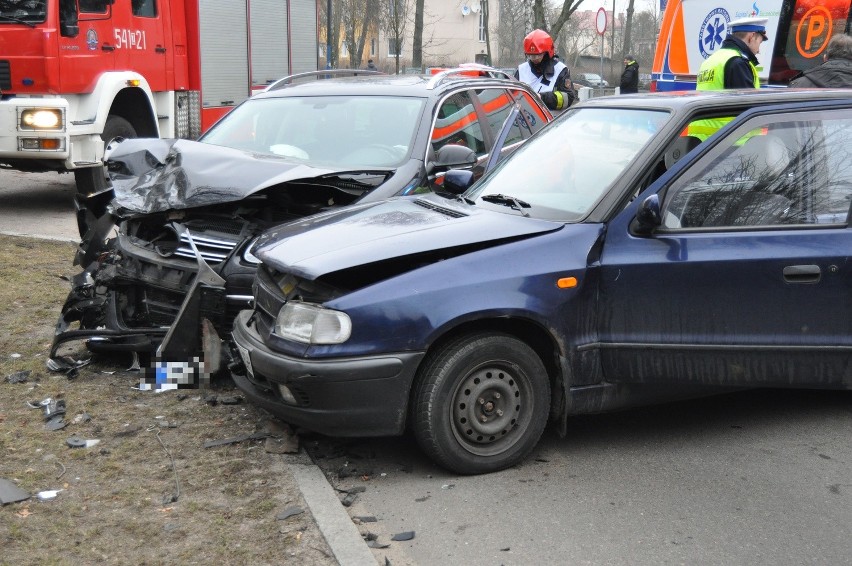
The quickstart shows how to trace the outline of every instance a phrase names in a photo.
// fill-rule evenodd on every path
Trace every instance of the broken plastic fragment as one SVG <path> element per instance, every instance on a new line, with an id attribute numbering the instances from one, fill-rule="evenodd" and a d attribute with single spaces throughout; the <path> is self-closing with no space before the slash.
<path id="1" fill-rule="evenodd" d="M 415 531 L 408 531 L 402 532 L 394 535 L 391 539 L 393 541 L 405 541 L 412 540 L 415 536 Z"/>
<path id="2" fill-rule="evenodd" d="M 45 425 L 47 429 L 53 431 L 60 430 L 66 427 L 69 423 L 65 421 L 63 415 L 60 414 L 53 417 L 47 421 Z"/>
<path id="3" fill-rule="evenodd" d="M 370 523 L 377 522 L 377 518 L 374 516 L 355 516 L 354 518 L 356 519 L 362 523 Z"/>
<path id="4" fill-rule="evenodd" d="M 56 490 L 49 490 L 38 492 L 36 495 L 38 499 L 43 501 L 53 499 L 57 496 L 59 492 L 63 491 L 61 488 Z"/>
<path id="5" fill-rule="evenodd" d="M 25 383 L 32 371 L 29 370 L 20 370 L 22 371 L 15 372 L 7 376 L 6 377 L 6 381 L 13 384 L 16 383 Z"/>
<path id="6" fill-rule="evenodd" d="M 304 513 L 304 511 L 302 508 L 295 506 L 291 506 L 276 515 L 276 520 L 285 520 L 291 517 Z"/>
<path id="7" fill-rule="evenodd" d="M 86 440 L 75 435 L 70 437 L 66 439 L 66 443 L 69 447 L 74 448 L 81 448 L 86 446 Z"/>
<path id="8" fill-rule="evenodd" d="M 19 488 L 12 482 L 8 480 L 0 478 L 0 504 L 4 505 L 10 503 L 22 501 L 30 498 L 32 496 L 29 493 Z"/>
<path id="9" fill-rule="evenodd" d="M 242 435 L 225 439 L 208 441 L 203 444 L 204 449 L 228 444 L 232 444 L 248 440 L 256 440 L 265 438 L 269 436 L 269 432 L 257 432 L 255 433 Z"/>
<path id="10" fill-rule="evenodd" d="M 389 547 L 391 545 L 387 544 L 380 543 L 376 540 L 368 540 L 366 545 L 370 548 L 377 549 L 384 549 Z"/>

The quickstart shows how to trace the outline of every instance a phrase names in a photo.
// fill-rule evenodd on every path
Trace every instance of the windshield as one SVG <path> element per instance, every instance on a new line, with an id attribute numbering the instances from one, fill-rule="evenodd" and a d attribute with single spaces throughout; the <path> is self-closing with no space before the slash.
<path id="1" fill-rule="evenodd" d="M 479 205 L 500 211 L 555 221 L 574 222 L 584 217 L 622 174 L 640 150 L 656 133 L 670 116 L 667 112 L 636 109 L 600 108 L 578 108 L 567 112 L 522 146 L 491 173 L 471 188 L 465 197 L 476 200 Z M 498 199 L 487 195 L 502 195 Z"/>
<path id="2" fill-rule="evenodd" d="M 232 111 L 198 141 L 258 153 L 276 155 L 317 165 L 351 168 L 390 167 L 398 166 L 407 160 L 424 105 L 424 99 L 395 97 L 358 96 L 293 97 L 250 99 Z"/>
<path id="3" fill-rule="evenodd" d="M 44 22 L 46 17 L 46 0 L 0 0 L 0 24 L 17 22 L 34 23 Z"/>

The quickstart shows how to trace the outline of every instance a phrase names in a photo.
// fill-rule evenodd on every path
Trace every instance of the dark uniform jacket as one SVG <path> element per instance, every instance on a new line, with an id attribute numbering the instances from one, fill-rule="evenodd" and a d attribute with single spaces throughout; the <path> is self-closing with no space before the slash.
<path id="1" fill-rule="evenodd" d="M 734 49 L 740 52 L 743 57 L 732 57 L 725 66 L 724 85 L 725 89 L 748 88 L 755 88 L 754 75 L 749 62 L 756 66 L 758 65 L 758 61 L 756 57 L 745 43 L 741 40 L 733 35 L 729 35 L 723 42 L 719 49 Z"/>
<path id="2" fill-rule="evenodd" d="M 638 93 L 639 67 L 637 61 L 630 61 L 625 67 L 620 80 L 620 94 L 633 93 Z"/>

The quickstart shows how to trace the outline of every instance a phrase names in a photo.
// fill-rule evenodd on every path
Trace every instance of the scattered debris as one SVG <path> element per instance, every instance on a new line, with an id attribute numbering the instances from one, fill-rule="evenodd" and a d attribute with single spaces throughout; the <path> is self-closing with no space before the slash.
<path id="1" fill-rule="evenodd" d="M 266 438 L 265 443 L 265 450 L 267 453 L 278 454 L 295 454 L 299 452 L 299 442 L 298 437 L 294 435 L 283 437 L 277 437 L 271 436 Z"/>
<path id="2" fill-rule="evenodd" d="M 83 422 L 90 422 L 92 418 L 88 413 L 84 412 L 77 415 L 75 417 L 72 421 L 75 424 L 79 424 Z"/>
<path id="3" fill-rule="evenodd" d="M 76 360 L 67 356 L 62 356 L 55 358 L 47 358 L 46 366 L 49 371 L 65 373 L 69 380 L 76 377 L 78 373 L 78 369 L 91 363 L 91 358 Z"/>
<path id="4" fill-rule="evenodd" d="M 176 421 L 158 421 L 157 424 L 160 428 L 177 428 L 180 424 Z"/>
<path id="5" fill-rule="evenodd" d="M 506 547 L 499 550 L 502 552 L 509 552 L 511 550 L 510 547 Z"/>
<path id="6" fill-rule="evenodd" d="M 346 490 L 342 490 L 338 489 L 339 492 L 347 494 L 346 495 L 341 502 L 343 506 L 348 507 L 352 505 L 355 501 L 357 499 L 357 495 L 366 491 L 366 488 L 363 486 L 357 486 Z"/>
<path id="7" fill-rule="evenodd" d="M 217 400 L 222 404 L 225 405 L 236 405 L 242 403 L 243 398 L 239 396 L 226 396 L 225 397 L 221 397 Z"/>
<path id="8" fill-rule="evenodd" d="M 178 401 L 182 401 L 188 398 L 188 395 L 186 394 L 179 394 L 178 393 L 177 398 Z"/>
<path id="9" fill-rule="evenodd" d="M 44 401 L 42 401 L 44 409 L 44 416 L 45 420 L 50 420 L 59 415 L 64 415 L 66 412 L 66 405 L 65 401 L 61 399 L 55 400 L 50 399 L 48 403 L 44 404 Z"/>
<path id="10" fill-rule="evenodd" d="M 44 501 L 53 499 L 57 496 L 59 492 L 63 491 L 61 488 L 56 490 L 49 490 L 38 492 L 36 495 L 38 499 Z"/>
<path id="11" fill-rule="evenodd" d="M 66 439 L 66 443 L 69 447 L 74 448 L 81 448 L 86 446 L 86 440 L 75 435 L 70 437 Z"/>
<path id="12" fill-rule="evenodd" d="M 13 503 L 25 500 L 30 498 L 31 494 L 19 488 L 12 482 L 6 479 L 0 478 L 0 504 L 4 505 L 9 503 Z"/>
<path id="13" fill-rule="evenodd" d="M 355 516 L 354 518 L 356 519 L 362 523 L 370 523 L 377 522 L 377 518 L 374 516 Z"/>
<path id="14" fill-rule="evenodd" d="M 305 512 L 302 508 L 295 506 L 291 506 L 276 515 L 276 520 L 285 520 L 293 516 L 299 515 Z"/>
<path id="15" fill-rule="evenodd" d="M 366 545 L 370 548 L 379 549 L 385 549 L 387 548 L 391 545 L 389 544 L 380 543 L 378 540 L 368 540 Z"/>
<path id="16" fill-rule="evenodd" d="M 22 355 L 18 353 L 13 353 L 8 356 L 12 359 L 18 359 L 22 357 Z"/>
<path id="17" fill-rule="evenodd" d="M 208 448 L 230 444 L 238 443 L 247 440 L 257 440 L 266 438 L 270 436 L 269 432 L 263 431 L 251 433 L 219 440 L 214 440 L 208 441 L 203 444 L 203 448 Z"/>
<path id="18" fill-rule="evenodd" d="M 53 417 L 46 422 L 45 426 L 48 430 L 55 431 L 60 430 L 66 427 L 69 423 L 64 420 L 64 416 L 60 414 Z"/>
<path id="19" fill-rule="evenodd" d="M 415 498 L 415 502 L 423 502 L 427 501 L 430 497 L 430 495 L 426 495 L 426 496 Z"/>
<path id="20" fill-rule="evenodd" d="M 443 485 L 442 485 L 441 489 L 445 489 L 445 490 L 449 489 L 453 489 L 455 488 L 455 484 L 445 484 Z"/>
<path id="21" fill-rule="evenodd" d="M 393 541 L 407 541 L 411 540 L 415 538 L 415 531 L 406 531 L 393 535 L 391 539 Z"/>
<path id="22" fill-rule="evenodd" d="M 12 384 L 19 383 L 26 383 L 31 373 L 31 370 L 22 370 L 6 376 L 6 381 Z"/>
<path id="23" fill-rule="evenodd" d="M 207 404 L 211 406 L 215 406 L 219 403 L 217 396 L 215 395 L 210 394 L 202 397 L 202 401 Z"/>

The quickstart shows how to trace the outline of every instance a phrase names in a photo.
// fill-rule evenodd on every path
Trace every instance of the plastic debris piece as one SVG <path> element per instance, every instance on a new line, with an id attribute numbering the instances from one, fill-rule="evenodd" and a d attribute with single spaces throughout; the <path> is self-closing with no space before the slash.
<path id="1" fill-rule="evenodd" d="M 53 417 L 46 422 L 45 426 L 48 430 L 55 431 L 60 430 L 66 427 L 69 423 L 64 420 L 64 416 L 60 414 Z"/>
<path id="2" fill-rule="evenodd" d="M 69 447 L 74 448 L 81 448 L 86 446 L 86 440 L 75 435 L 70 437 L 66 439 L 66 443 Z"/>
<path id="3" fill-rule="evenodd" d="M 92 447 L 100 443 L 102 441 L 99 439 L 89 439 L 85 440 L 85 447 L 88 448 Z"/>
<path id="4" fill-rule="evenodd" d="M 446 490 L 449 489 L 453 489 L 455 488 L 455 484 L 443 484 L 441 488 Z"/>
<path id="5" fill-rule="evenodd" d="M 57 400 L 53 400 L 49 403 L 44 406 L 44 416 L 45 420 L 49 420 L 58 415 L 64 415 L 66 412 L 66 404 L 64 400 L 61 399 Z"/>
<path id="6" fill-rule="evenodd" d="M 415 531 L 406 531 L 393 535 L 391 539 L 393 541 L 407 541 L 411 540 L 415 538 Z"/>
<path id="7" fill-rule="evenodd" d="M 53 499 L 57 496 L 59 492 L 63 491 L 61 488 L 56 490 L 49 490 L 38 492 L 36 495 L 38 499 L 44 501 Z"/>
<path id="8" fill-rule="evenodd" d="M 91 421 L 91 417 L 88 413 L 83 413 L 76 415 L 72 421 L 75 424 L 79 424 L 83 422 L 87 422 Z"/>
<path id="9" fill-rule="evenodd" d="M 362 493 L 366 491 L 366 487 L 364 486 L 357 486 L 346 490 L 346 492 L 351 494 Z"/>
<path id="10" fill-rule="evenodd" d="M 19 488 L 11 481 L 1 478 L 0 479 L 0 504 L 5 505 L 5 504 L 23 501 L 30 498 L 31 494 Z"/>
<path id="11" fill-rule="evenodd" d="M 182 401 L 188 398 L 188 395 L 184 394 L 180 394 L 176 396 L 178 401 Z"/>
<path id="12" fill-rule="evenodd" d="M 28 378 L 31 373 L 30 370 L 20 370 L 22 371 L 15 372 L 5 377 L 6 381 L 12 384 L 19 383 L 26 383 Z"/>
<path id="13" fill-rule="evenodd" d="M 354 503 L 357 498 L 357 493 L 347 493 L 347 494 L 343 499 L 341 502 L 343 506 L 348 507 L 350 506 Z"/>
<path id="14" fill-rule="evenodd" d="M 179 424 L 178 422 L 174 421 L 158 421 L 157 424 L 160 428 L 177 428 Z"/>
<path id="15" fill-rule="evenodd" d="M 362 523 L 370 523 L 377 522 L 377 518 L 374 516 L 355 516 L 354 518 L 358 520 Z"/>
<path id="16" fill-rule="evenodd" d="M 242 403 L 242 397 L 236 396 L 228 396 L 224 397 L 220 397 L 218 401 L 224 405 L 236 405 Z"/>
<path id="17" fill-rule="evenodd" d="M 299 515 L 304 513 L 304 509 L 296 506 L 291 506 L 276 515 L 276 520 L 285 520 L 293 516 Z"/>
<path id="18" fill-rule="evenodd" d="M 139 357 L 137 352 L 132 352 L 132 356 L 133 356 L 131 365 L 127 369 L 127 371 L 141 371 L 141 367 L 139 361 Z"/>
<path id="19" fill-rule="evenodd" d="M 247 440 L 255 440 L 267 438 L 270 433 L 264 431 L 232 437 L 219 440 L 214 440 L 208 441 L 203 444 L 203 448 L 208 448 L 230 444 L 238 443 Z"/>
<path id="20" fill-rule="evenodd" d="M 502 552 L 509 552 L 511 550 L 510 547 L 506 547 L 499 550 Z"/>
<path id="21" fill-rule="evenodd" d="M 367 541 L 367 543 L 368 548 L 379 549 L 385 549 L 389 547 L 391 545 L 387 544 L 381 543 L 377 540 L 371 540 Z"/>
<path id="22" fill-rule="evenodd" d="M 22 357 L 22 355 L 18 353 L 12 353 L 11 355 L 10 353 L 10 358 L 14 359 L 18 359 Z"/>

